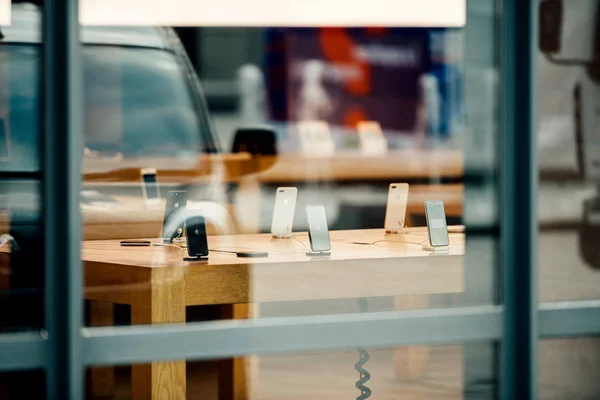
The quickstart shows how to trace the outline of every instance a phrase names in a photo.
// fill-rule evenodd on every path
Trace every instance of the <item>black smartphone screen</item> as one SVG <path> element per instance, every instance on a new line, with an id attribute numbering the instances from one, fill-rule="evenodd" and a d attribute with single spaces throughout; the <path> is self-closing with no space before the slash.
<path id="1" fill-rule="evenodd" d="M 183 228 L 185 220 L 185 209 L 187 202 L 187 191 L 183 190 L 179 190 L 177 191 L 169 191 L 167 198 L 163 223 L 162 238 L 167 241 L 170 241 L 178 235 L 177 230 Z"/>
<path id="2" fill-rule="evenodd" d="M 202 216 L 191 216 L 186 221 L 186 225 L 187 247 L 189 256 L 193 257 L 202 256 L 208 256 L 208 246 L 206 233 L 205 218 Z"/>
<path id="3" fill-rule="evenodd" d="M 331 250 L 330 240 L 329 235 L 325 210 L 322 205 L 308 205 L 306 208 L 307 217 L 309 228 L 309 237 L 311 248 L 314 251 L 326 252 Z"/>
<path id="4" fill-rule="evenodd" d="M 148 199 L 155 199 L 160 197 L 158 189 L 157 180 L 157 178 L 155 174 L 144 174 L 143 177 L 144 183 L 146 190 L 146 195 Z"/>

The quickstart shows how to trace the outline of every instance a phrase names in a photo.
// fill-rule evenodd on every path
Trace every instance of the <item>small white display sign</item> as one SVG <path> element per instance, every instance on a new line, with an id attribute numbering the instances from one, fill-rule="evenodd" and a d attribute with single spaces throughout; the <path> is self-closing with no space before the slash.
<path id="1" fill-rule="evenodd" d="M 307 157 L 326 157 L 333 156 L 335 152 L 335 144 L 328 123 L 321 121 L 303 121 L 297 123 L 297 128 L 300 140 L 300 146 L 303 155 Z"/>
<path id="2" fill-rule="evenodd" d="M 375 121 L 363 121 L 358 123 L 357 127 L 359 136 L 359 140 L 361 152 L 365 155 L 383 155 L 387 153 L 388 148 L 388 144 L 383 132 L 380 124 Z"/>

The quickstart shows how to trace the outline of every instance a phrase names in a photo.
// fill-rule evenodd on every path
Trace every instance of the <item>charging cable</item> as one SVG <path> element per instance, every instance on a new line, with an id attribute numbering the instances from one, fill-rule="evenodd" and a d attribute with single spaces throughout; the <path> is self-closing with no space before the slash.
<path id="1" fill-rule="evenodd" d="M 210 252 L 215 252 L 237 254 L 241 250 L 245 250 L 263 252 L 281 254 L 297 254 L 305 252 L 299 249 L 281 250 L 263 249 L 248 247 L 238 246 L 222 246 L 213 249 L 209 249 Z M 304 243 L 300 242 L 304 247 Z"/>
<path id="2" fill-rule="evenodd" d="M 421 245 L 428 241 L 428 238 L 420 242 L 403 241 L 397 240 L 389 240 L 383 239 L 385 240 L 379 240 L 372 242 L 366 242 L 350 241 L 345 243 L 363 245 L 370 245 L 377 246 L 377 245 L 378 243 L 387 242 L 399 243 L 406 244 Z"/>
<path id="3" fill-rule="evenodd" d="M 365 400 L 371 396 L 372 390 L 365 385 L 369 380 L 371 376 L 369 372 L 364 368 L 364 364 L 366 364 L 370 357 L 368 351 L 364 349 L 359 348 L 357 350 L 359 354 L 359 359 L 355 366 L 356 371 L 359 372 L 359 380 L 355 383 L 356 388 L 360 390 L 361 394 L 357 398 L 356 400 Z M 366 298 L 359 298 L 358 300 L 360 312 L 368 312 L 368 304 Z"/>
<path id="4" fill-rule="evenodd" d="M 171 247 L 176 248 L 183 251 L 184 250 L 186 250 L 186 247 L 181 246 L 173 244 L 163 243 L 152 243 L 152 246 L 161 247 Z"/>
<path id="5" fill-rule="evenodd" d="M 236 254 L 239 252 L 235 251 L 232 251 L 216 249 L 209 249 L 209 252 L 227 253 L 232 254 Z"/>

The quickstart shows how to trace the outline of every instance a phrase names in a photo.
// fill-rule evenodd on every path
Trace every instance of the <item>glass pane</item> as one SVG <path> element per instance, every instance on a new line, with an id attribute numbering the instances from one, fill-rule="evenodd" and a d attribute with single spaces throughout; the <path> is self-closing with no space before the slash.
<path id="1" fill-rule="evenodd" d="M 600 389 L 598 385 L 598 370 L 590 366 L 596 365 L 600 357 L 600 343 L 597 338 L 589 337 L 545 340 L 539 342 L 539 389 L 540 399 L 548 400 L 569 398 L 575 400 L 597 398 L 600 394 Z"/>
<path id="2" fill-rule="evenodd" d="M 186 308 L 225 304 L 218 315 L 250 317 L 358 312 L 357 298 L 369 298 L 369 311 L 486 304 L 495 303 L 495 225 L 495 137 L 497 133 L 497 73 L 495 9 L 492 1 L 470 7 L 467 28 L 209 28 L 83 27 L 85 115 L 85 137 L 82 203 L 87 300 L 131 305 L 124 322 L 145 323 L 182 322 Z M 429 244 L 424 201 L 443 201 L 450 236 L 449 252 L 422 249 Z M 160 320 L 147 310 L 149 297 L 163 305 L 154 288 L 174 302 L 173 315 Z M 313 220 L 316 231 L 309 235 L 308 205 L 322 205 Z M 464 222 L 477 229 L 465 247 Z M 208 255 L 208 261 L 184 261 L 195 254 Z M 317 238 L 328 228 L 321 244 Z M 169 297 L 173 290 L 183 296 Z"/>
<path id="3" fill-rule="evenodd" d="M 83 265 L 85 269 L 86 323 L 91 326 L 168 323 L 454 307 L 496 303 L 496 173 L 497 99 L 496 14 L 494 1 L 470 2 L 466 28 L 433 27 L 248 28 L 82 27 L 85 116 L 81 204 L 84 222 Z M 425 398 L 461 398 L 464 387 L 490 393 L 495 376 L 493 345 L 468 346 L 437 374 L 422 383 L 402 382 L 397 390 L 417 393 L 423 385 Z M 287 357 L 274 357 L 271 366 L 273 386 L 255 396 L 278 397 L 277 363 Z M 323 396 L 309 386 L 296 390 L 302 396 Z M 427 229 L 426 200 L 434 237 L 442 236 L 432 243 Z M 464 223 L 474 230 L 466 241 Z M 345 398 L 354 386 L 350 381 L 349 390 L 338 388 Z M 460 364 L 460 377 L 449 368 Z M 389 350 L 381 360 L 393 359 Z"/>
<path id="4" fill-rule="evenodd" d="M 85 140 L 82 203 L 84 222 L 83 258 L 85 271 L 86 324 L 93 326 L 167 323 L 453 307 L 496 303 L 496 216 L 497 58 L 495 1 L 470 2 L 466 28 L 160 28 L 84 27 Z M 395 350 L 374 350 L 376 399 L 406 395 L 416 398 L 495 398 L 497 345 L 481 344 L 464 346 L 414 347 Z M 260 359 L 260 386 L 251 388 L 253 398 L 356 398 L 352 369 L 356 354 L 352 351 L 320 355 L 262 357 L 245 360 L 247 366 Z M 214 369 L 223 363 L 188 363 L 186 384 L 171 383 L 169 391 L 187 390 L 188 396 L 218 396 L 219 384 Z M 88 373 L 99 377 L 94 390 L 109 390 L 102 382 L 116 382 L 114 393 L 153 389 L 140 366 L 118 369 L 116 378 L 105 368 Z M 450 247 L 446 252 L 423 249 L 429 242 L 424 201 L 443 200 Z M 283 373 L 298 383 L 292 390 L 283 386 Z M 227 394 L 235 387 L 230 382 L 219 390 Z M 175 375 L 182 377 L 182 363 L 175 363 Z M 208 260 L 183 260 L 196 255 L 208 256 Z M 465 223 L 474 232 L 465 240 Z M 230 371 L 245 362 L 229 362 Z M 251 379 L 242 378 L 244 388 L 251 387 Z M 335 374 L 349 374 L 346 383 Z"/>
<path id="5" fill-rule="evenodd" d="M 600 261 L 595 240 L 598 223 L 596 216 L 598 194 L 597 167 L 596 159 L 600 153 L 597 146 L 596 91 L 597 86 L 592 69 L 586 69 L 585 60 L 588 56 L 579 44 L 593 40 L 591 18 L 585 18 L 598 6 L 596 1 L 563 1 L 565 20 L 561 31 L 557 31 L 562 43 L 561 50 L 552 58 L 548 58 L 548 48 L 539 48 L 539 107 L 538 131 L 540 182 L 538 207 L 540 228 L 539 249 L 539 283 L 540 301 L 555 301 L 600 298 Z M 563 65 L 565 60 L 573 61 L 568 65 Z"/>
<path id="6" fill-rule="evenodd" d="M 0 241 L 0 332 L 28 329 L 37 329 L 43 326 L 44 244 L 42 201 L 42 161 L 40 141 L 41 111 L 40 91 L 41 87 L 41 34 L 37 23 L 40 17 L 37 9 L 29 5 L 12 4 L 12 23 L 8 26 L 0 26 Z"/>
<path id="7" fill-rule="evenodd" d="M 596 242 L 598 223 L 596 211 L 598 202 L 597 159 L 599 152 L 597 147 L 596 80 L 593 67 L 588 68 L 586 64 L 591 57 L 588 44 L 595 40 L 594 14 L 598 4 L 597 0 L 583 1 L 567 0 L 563 2 L 563 20 L 561 29 L 548 29 L 539 49 L 538 112 L 538 129 L 540 184 L 538 205 L 540 230 L 539 245 L 539 302 L 595 299 L 600 298 L 599 275 L 600 260 Z M 597 370 L 588 367 L 598 360 L 600 341 L 593 336 L 539 341 L 539 391 L 541 399 L 591 399 L 599 396 Z M 551 49 L 559 38 L 560 48 Z"/>
<path id="8" fill-rule="evenodd" d="M 232 360 L 188 361 L 184 368 L 187 379 L 186 399 L 203 399 L 233 398 L 230 394 L 234 391 L 241 397 L 251 399 L 348 399 L 361 398 L 361 391 L 356 386 L 359 379 L 362 387 L 371 390 L 370 398 L 383 399 L 396 399 L 400 398 L 453 400 L 466 399 L 492 400 L 497 398 L 496 382 L 492 374 L 485 379 L 470 385 L 464 381 L 464 372 L 465 351 L 484 353 L 495 346 L 487 344 L 461 345 L 457 344 L 404 348 L 346 350 L 285 355 L 256 356 Z M 148 366 L 134 364 L 133 366 L 92 368 L 87 371 L 87 387 L 92 390 L 92 396 L 119 399 L 128 399 L 143 387 L 138 386 L 137 376 Z M 490 358 L 471 359 L 483 371 L 493 371 L 497 365 Z M 370 375 L 367 380 L 365 373 L 361 376 L 357 368 Z M 363 398 L 367 398 L 365 390 Z"/>

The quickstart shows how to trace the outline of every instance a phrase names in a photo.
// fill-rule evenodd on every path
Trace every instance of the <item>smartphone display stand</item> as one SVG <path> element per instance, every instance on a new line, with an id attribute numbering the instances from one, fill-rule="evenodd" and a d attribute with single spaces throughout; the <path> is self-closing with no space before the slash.
<path id="1" fill-rule="evenodd" d="M 429 244 L 422 246 L 422 250 L 426 251 L 439 252 L 448 252 L 449 250 L 449 246 L 432 246 Z"/>
<path id="2" fill-rule="evenodd" d="M 309 251 L 311 252 L 306 252 L 306 255 L 309 256 L 330 256 L 332 252 L 328 251 Z"/>
<path id="3" fill-rule="evenodd" d="M 289 239 L 293 237 L 292 233 L 287 233 L 289 234 L 272 234 L 272 238 L 275 239 Z"/>
<path id="4" fill-rule="evenodd" d="M 208 256 L 199 256 L 191 257 L 187 256 L 189 257 L 184 257 L 183 261 L 204 261 L 208 260 Z"/>
<path id="5" fill-rule="evenodd" d="M 394 229 L 393 230 L 389 229 L 385 229 L 385 234 L 393 235 L 394 234 L 404 234 L 408 233 L 408 231 L 406 227 L 402 228 Z"/>

